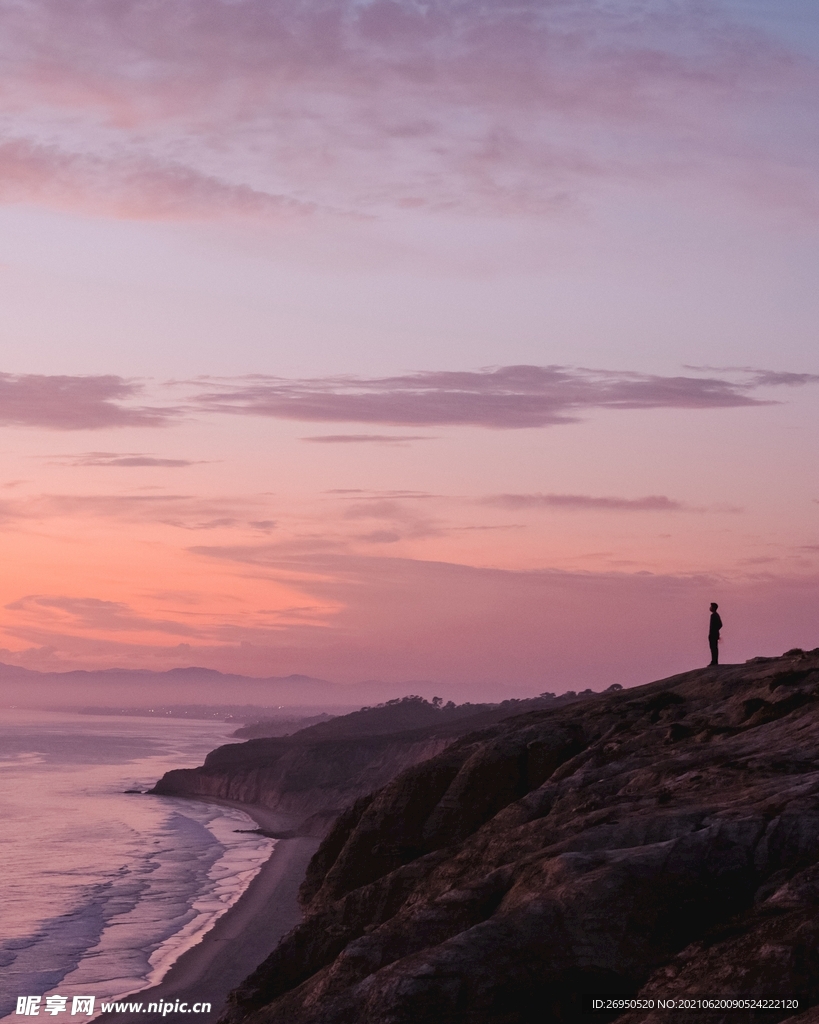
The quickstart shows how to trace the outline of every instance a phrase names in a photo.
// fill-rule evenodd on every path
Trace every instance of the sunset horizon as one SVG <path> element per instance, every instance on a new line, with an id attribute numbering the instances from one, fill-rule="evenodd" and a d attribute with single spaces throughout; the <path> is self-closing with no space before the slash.
<path id="1" fill-rule="evenodd" d="M 197 666 L 259 677 L 303 673 L 343 684 L 427 680 L 468 698 L 469 685 L 503 694 L 642 683 L 706 663 L 708 603 L 724 609 L 723 660 L 734 662 L 814 645 L 819 599 L 818 492 L 808 464 L 817 436 L 815 135 L 805 130 L 819 87 L 815 26 L 798 2 L 699 5 L 685 1 L 612 5 L 353 2 L 334 5 L 174 0 L 159 5 L 86 3 L 78 20 L 53 0 L 4 4 L 4 133 L 0 148 L 0 278 L 3 576 L 0 586 L 0 662 L 44 672 Z"/>

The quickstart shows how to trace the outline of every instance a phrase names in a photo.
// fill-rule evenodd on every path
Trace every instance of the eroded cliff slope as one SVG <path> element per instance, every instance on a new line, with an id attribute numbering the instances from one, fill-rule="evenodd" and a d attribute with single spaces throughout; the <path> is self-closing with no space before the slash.
<path id="1" fill-rule="evenodd" d="M 348 804 L 382 786 L 404 769 L 437 755 L 464 733 L 504 719 L 522 708 L 556 706 L 587 699 L 590 692 L 580 697 L 538 698 L 527 701 L 508 701 L 498 705 L 468 705 L 436 707 L 416 696 L 315 724 L 288 736 L 256 739 L 220 747 L 208 755 L 202 768 L 170 770 L 151 791 L 158 795 L 212 797 L 260 805 L 289 816 L 301 823 L 300 831 L 322 836 L 327 826 Z"/>
<path id="2" fill-rule="evenodd" d="M 803 1009 L 819 1000 L 819 651 L 694 672 L 554 710 L 534 711 L 463 737 L 355 803 L 338 819 L 313 860 L 302 888 L 306 919 L 231 997 L 228 1020 L 259 1024 L 514 1024 L 575 1019 L 582 990 L 638 992 L 654 996 L 799 994 Z M 647 1024 L 652 1015 L 632 1014 L 620 1020 Z"/>

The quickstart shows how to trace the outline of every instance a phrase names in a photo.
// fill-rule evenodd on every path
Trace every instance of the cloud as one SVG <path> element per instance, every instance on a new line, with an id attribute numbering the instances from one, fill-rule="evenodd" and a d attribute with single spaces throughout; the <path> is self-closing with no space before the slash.
<path id="1" fill-rule="evenodd" d="M 819 375 L 806 373 L 800 373 L 760 370 L 751 370 L 754 385 L 759 387 L 776 386 L 801 386 L 819 381 Z"/>
<path id="2" fill-rule="evenodd" d="M 367 500 L 380 501 L 383 499 L 393 500 L 394 499 L 403 499 L 426 500 L 439 498 L 441 495 L 426 491 L 422 491 L 405 489 L 379 490 L 365 491 L 361 489 L 352 490 L 340 489 L 335 489 L 324 493 L 351 494 L 365 495 Z"/>
<path id="3" fill-rule="evenodd" d="M 293 380 L 264 376 L 191 383 L 194 391 L 189 399 L 164 406 L 135 404 L 146 390 L 142 383 L 116 376 L 55 376 L 0 373 L 0 425 L 38 426 L 56 430 L 99 429 L 124 426 L 165 426 L 192 412 L 263 416 L 309 422 L 342 422 L 402 426 L 473 425 L 498 429 L 548 426 L 574 422 L 591 409 L 714 409 L 770 404 L 769 388 L 805 386 L 819 382 L 819 375 L 755 370 L 717 376 L 665 376 L 561 366 L 520 365 L 465 371 L 423 371 L 392 377 L 372 378 L 345 376 Z M 78 465 L 182 467 L 192 464 L 189 460 L 164 459 L 142 453 L 91 452 L 76 457 Z M 357 433 L 320 435 L 301 439 L 315 443 L 362 443 L 395 444 L 432 439 L 429 435 Z"/>
<path id="4" fill-rule="evenodd" d="M 801 386 L 819 381 L 819 375 L 808 373 L 798 373 L 787 371 L 773 371 L 750 366 L 717 366 L 684 364 L 684 369 L 694 371 L 698 373 L 740 373 L 746 375 L 750 383 L 757 387 L 774 386 Z"/>
<path id="5" fill-rule="evenodd" d="M 662 495 L 652 495 L 634 499 L 616 497 L 563 494 L 500 494 L 483 499 L 482 503 L 510 509 L 543 508 L 565 509 L 571 511 L 662 511 L 660 512 L 690 510 L 691 506 Z"/>
<path id="6" fill-rule="evenodd" d="M 429 435 L 393 435 L 371 434 L 335 434 L 331 435 L 320 435 L 304 437 L 299 440 L 315 443 L 372 443 L 395 444 L 423 440 L 435 439 Z"/>
<path id="7" fill-rule="evenodd" d="M 395 543 L 402 539 L 401 535 L 395 532 L 384 530 L 379 530 L 364 534 L 356 535 L 356 539 L 366 543 L 376 544 Z"/>
<path id="8" fill-rule="evenodd" d="M 216 384 L 195 398 L 194 403 L 204 410 L 305 421 L 374 423 L 397 426 L 471 425 L 498 429 L 540 427 L 576 422 L 582 413 L 595 409 L 715 409 L 762 405 L 772 400 L 755 394 L 760 389 L 784 384 L 792 386 L 818 382 L 819 376 L 808 374 L 769 374 L 762 370 L 733 379 L 726 376 L 662 376 L 623 371 L 594 370 L 576 367 L 519 365 L 468 371 L 423 371 L 395 377 L 371 378 L 349 376 L 294 380 L 257 376 L 241 381 Z"/>
<path id="9" fill-rule="evenodd" d="M 161 458 L 138 453 L 129 453 L 89 452 L 64 460 L 61 464 L 80 467 L 147 467 L 180 468 L 201 464 L 201 461 Z"/>
<path id="10" fill-rule="evenodd" d="M 139 396 L 143 389 L 140 384 L 113 375 L 93 376 L 50 376 L 35 374 L 16 375 L 0 372 L 0 426 L 31 426 L 57 430 L 76 430 L 142 426 L 163 427 L 177 417 L 179 409 L 168 407 L 137 406 L 122 404 Z"/>
<path id="11" fill-rule="evenodd" d="M 37 203 L 132 219 L 174 220 L 211 218 L 226 213 L 243 216 L 276 216 L 312 213 L 316 206 L 281 195 L 273 195 L 241 183 L 231 183 L 178 163 L 163 163 L 144 155 L 104 158 L 37 144 L 25 139 L 15 139 L 0 143 L 0 203 Z"/>
<path id="12" fill-rule="evenodd" d="M 8 500 L 0 502 L 0 522 L 44 521 L 52 519 L 107 520 L 114 522 L 159 524 L 189 531 L 200 531 L 226 528 L 269 532 L 277 527 L 276 520 L 258 517 L 269 510 L 268 504 L 257 497 L 212 498 L 181 494 L 42 494 L 14 501 Z"/>
<path id="13" fill-rule="evenodd" d="M 482 3 L 400 0 L 302 0 L 168 0 L 165 4 L 84 0 L 81 19 L 61 0 L 1 0 L 4 106 L 12 127 L 32 134 L 17 145 L 46 151 L 40 138 L 61 138 L 48 158 L 57 170 L 44 172 L 30 152 L 8 154 L 11 185 L 37 201 L 79 202 L 139 216 L 210 216 L 291 202 L 342 205 L 361 211 L 378 207 L 559 212 L 606 176 L 670 181 L 675 175 L 731 178 L 730 186 L 816 207 L 812 139 L 797 127 L 815 103 L 816 67 L 767 33 L 743 23 L 741 5 L 681 0 L 656 5 L 634 0 L 608 4 L 564 0 Z M 110 179 L 94 196 L 94 176 Z"/>
<path id="14" fill-rule="evenodd" d="M 362 534 L 356 534 L 354 538 L 368 543 L 392 543 L 402 539 L 418 539 L 441 536 L 445 531 L 437 520 L 421 515 L 398 500 L 375 496 L 367 500 L 355 502 L 344 509 L 341 519 L 351 521 L 372 519 L 386 524 L 387 528 L 382 528 Z"/>
<path id="15" fill-rule="evenodd" d="M 383 519 L 402 519 L 411 514 L 397 501 L 377 499 L 364 502 L 356 503 L 346 508 L 343 514 L 344 519 L 378 518 Z"/>
<path id="16" fill-rule="evenodd" d="M 182 622 L 150 618 L 135 613 L 127 604 L 92 598 L 40 595 L 29 595 L 5 605 L 7 611 L 32 613 L 41 630 L 45 625 L 44 620 L 60 621 L 63 627 L 75 630 L 100 630 L 106 632 L 155 632 L 186 636 L 200 635 L 198 631 Z"/>

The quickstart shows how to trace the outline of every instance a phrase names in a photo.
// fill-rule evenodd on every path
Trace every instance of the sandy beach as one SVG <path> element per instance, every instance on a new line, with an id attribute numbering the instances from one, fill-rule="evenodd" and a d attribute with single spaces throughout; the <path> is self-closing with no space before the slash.
<path id="1" fill-rule="evenodd" d="M 308 863 L 321 841 L 315 838 L 279 839 L 270 857 L 237 902 L 223 915 L 197 945 L 186 951 L 170 968 L 160 983 L 136 994 L 127 1001 L 145 1003 L 160 1001 L 210 1002 L 213 1008 L 209 1014 L 167 1014 L 163 1017 L 148 1014 L 110 1013 L 97 1017 L 98 1021 L 121 1022 L 132 1019 L 148 1024 L 154 1020 L 184 1020 L 210 1024 L 221 1015 L 227 995 L 265 959 L 278 943 L 301 919 L 297 893 Z M 241 809 L 254 819 L 260 827 L 275 832 L 286 832 L 298 823 L 292 818 L 260 807 L 228 801 L 207 800 Z"/>

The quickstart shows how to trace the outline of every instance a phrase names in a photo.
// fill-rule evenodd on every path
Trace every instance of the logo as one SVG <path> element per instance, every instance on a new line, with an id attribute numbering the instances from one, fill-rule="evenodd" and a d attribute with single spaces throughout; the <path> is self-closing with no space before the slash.
<path id="1" fill-rule="evenodd" d="M 19 996 L 17 1000 L 16 1015 L 35 1016 L 40 1014 L 42 996 Z M 71 1015 L 82 1015 L 93 1016 L 95 996 L 74 996 L 71 1005 Z M 54 1016 L 68 1011 L 67 1006 L 68 998 L 60 995 L 46 996 L 44 1013 Z"/>

